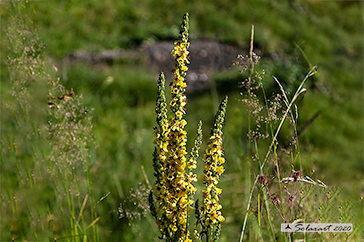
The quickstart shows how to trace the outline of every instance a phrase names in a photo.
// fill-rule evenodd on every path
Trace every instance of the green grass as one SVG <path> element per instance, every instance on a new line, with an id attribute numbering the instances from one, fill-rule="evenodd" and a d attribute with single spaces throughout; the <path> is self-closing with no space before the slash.
<path id="1" fill-rule="evenodd" d="M 275 75 L 289 92 L 293 93 L 311 65 L 319 65 L 315 89 L 309 89 L 303 101 L 299 106 L 299 127 L 312 117 L 317 110 L 322 112 L 301 138 L 300 145 L 304 171 L 307 175 L 315 168 L 315 176 L 331 186 L 341 187 L 343 196 L 353 203 L 352 214 L 363 215 L 362 202 L 359 198 L 363 195 L 363 157 L 363 71 L 363 27 L 362 4 L 358 2 L 294 1 L 298 9 L 290 8 L 288 1 L 221 1 L 177 2 L 149 0 L 137 1 L 72 1 L 64 2 L 50 1 L 31 1 L 23 12 L 28 13 L 38 31 L 38 37 L 44 43 L 47 56 L 58 61 L 78 49 L 98 51 L 105 49 L 124 48 L 135 48 L 144 41 L 177 38 L 180 18 L 188 10 L 191 17 L 191 38 L 206 36 L 239 45 L 247 50 L 251 24 L 255 25 L 255 42 L 263 50 L 262 66 L 266 71 L 267 81 L 264 85 L 269 93 L 278 91 L 271 76 Z M 94 151 L 90 176 L 95 202 L 110 192 L 104 200 L 97 204 L 99 235 L 101 241 L 155 241 L 159 232 L 150 217 L 135 222 L 130 228 L 126 219 L 120 219 L 117 210 L 120 203 L 126 198 L 131 187 L 136 188 L 139 182 L 144 182 L 141 166 L 143 165 L 149 178 L 152 183 L 152 165 L 154 113 L 156 93 L 156 73 L 128 63 L 117 63 L 110 66 L 95 67 L 82 64 L 60 67 L 56 76 L 61 76 L 61 82 L 69 91 L 72 87 L 77 95 L 83 95 L 82 104 L 92 110 L 95 142 L 99 145 Z M 33 86 L 31 122 L 20 114 L 19 124 L 15 123 L 12 114 L 1 110 L 1 141 L 11 147 L 11 140 L 17 140 L 19 147 L 13 147 L 1 161 L 2 208 L 9 209 L 1 219 L 0 240 L 10 240 L 12 227 L 16 226 L 15 234 L 21 238 L 35 238 L 29 216 L 37 217 L 57 207 L 57 194 L 50 178 L 44 176 L 47 167 L 33 162 L 46 149 L 48 141 L 32 137 L 22 140 L 38 124 L 45 126 L 47 118 L 46 112 L 47 90 L 41 84 Z M 249 128 L 247 113 L 239 99 L 238 81 L 244 80 L 237 73 L 224 73 L 215 77 L 217 89 L 189 98 L 187 108 L 188 134 L 194 136 L 198 120 L 202 120 L 204 137 L 208 136 L 219 101 L 224 95 L 229 94 L 229 104 L 225 129 L 225 151 L 227 162 L 226 173 L 221 182 L 224 190 L 222 201 L 227 220 L 223 227 L 221 241 L 232 241 L 239 237 L 251 183 L 248 178 L 257 175 L 256 164 L 249 162 L 246 135 Z M 12 87 L 11 78 L 5 62 L 7 54 L 7 41 L 4 34 L 14 13 L 5 3 L 1 3 L 1 100 L 3 105 L 12 98 L 8 95 Z M 29 213 L 25 205 L 14 218 L 11 208 L 16 203 L 11 201 L 11 190 L 28 201 L 34 212 Z M 39 240 L 52 238 L 52 229 L 45 227 L 37 235 Z M 30 191 L 26 184 L 33 179 L 34 186 Z M 295 43 L 301 47 L 308 59 L 304 58 Z M 76 203 L 82 205 L 84 193 Z M 142 233 L 147 227 L 149 233 Z M 313 84 L 308 81 L 307 88 Z"/>

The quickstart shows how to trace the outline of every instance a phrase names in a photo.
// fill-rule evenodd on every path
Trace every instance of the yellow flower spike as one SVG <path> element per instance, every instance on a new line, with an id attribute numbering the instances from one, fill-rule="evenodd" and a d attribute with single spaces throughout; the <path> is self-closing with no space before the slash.
<path id="1" fill-rule="evenodd" d="M 189 238 L 188 223 L 190 213 L 194 206 L 192 196 L 197 190 L 194 183 L 198 178 L 193 172 L 196 166 L 202 139 L 202 125 L 200 121 L 195 143 L 188 157 L 186 148 L 187 140 L 187 133 L 185 129 L 187 122 L 184 118 L 187 99 L 185 95 L 186 89 L 186 83 L 185 79 L 189 64 L 188 19 L 188 14 L 185 14 L 181 28 L 179 40 L 175 41 L 172 53 L 175 59 L 174 77 L 170 86 L 171 99 L 168 106 L 165 98 L 164 75 L 161 74 L 158 84 L 158 94 L 156 110 L 157 118 L 157 125 L 154 129 L 155 142 L 156 147 L 153 155 L 154 174 L 156 178 L 155 186 L 155 207 L 153 207 L 153 193 L 150 197 L 151 211 L 156 220 L 162 238 L 166 241 L 193 241 Z M 222 190 L 216 186 L 225 169 L 222 165 L 225 161 L 222 146 L 222 125 L 225 114 L 227 97 L 225 98 L 216 117 L 213 131 L 208 144 L 208 148 L 203 156 L 205 164 L 204 174 L 199 178 L 206 187 L 201 191 L 203 198 L 201 206 L 196 205 L 200 214 L 198 219 L 204 229 L 210 229 L 215 225 L 225 221 L 220 211 L 222 207 L 219 201 Z M 167 116 L 167 107 L 171 115 Z"/>
<path id="2" fill-rule="evenodd" d="M 161 191 L 157 194 L 168 194 L 158 206 L 160 214 L 158 214 L 159 218 L 166 219 L 164 223 L 160 224 L 159 228 L 162 232 L 162 236 L 168 241 L 188 241 L 188 233 L 187 226 L 188 210 L 190 206 L 190 202 L 188 196 L 196 190 L 191 183 L 190 177 L 186 171 L 188 169 L 186 154 L 187 133 L 184 129 L 187 123 L 183 118 L 186 112 L 184 108 L 187 100 L 184 94 L 186 89 L 185 75 L 188 69 L 187 64 L 188 53 L 187 49 L 189 45 L 188 40 L 188 14 L 185 14 L 181 28 L 180 40 L 175 41 L 172 53 L 176 60 L 176 64 L 173 72 L 174 76 L 171 85 L 170 93 L 172 98 L 168 106 L 172 115 L 167 119 L 163 113 L 163 118 L 168 125 L 164 125 L 157 121 L 156 136 L 157 152 L 156 156 L 160 162 L 159 166 L 163 167 L 165 175 L 155 172 L 158 175 L 156 189 Z M 161 116 L 158 112 L 162 108 L 156 108 L 157 116 Z M 166 209 L 161 211 L 162 206 Z M 159 106 L 167 107 L 164 104 Z M 160 127 L 164 129 L 164 133 Z"/>
<path id="3" fill-rule="evenodd" d="M 222 140 L 222 128 L 226 111 L 227 96 L 222 102 L 217 113 L 211 135 L 209 139 L 208 146 L 203 157 L 204 163 L 205 163 L 204 170 L 204 175 L 202 181 L 206 188 L 202 190 L 203 198 L 202 204 L 200 209 L 201 213 L 204 212 L 201 219 L 204 227 L 208 230 L 211 230 L 215 224 L 223 222 L 224 220 L 219 210 L 223 207 L 218 203 L 222 190 L 216 186 L 220 177 L 223 173 L 225 169 L 222 165 L 225 161 L 223 157 Z"/>

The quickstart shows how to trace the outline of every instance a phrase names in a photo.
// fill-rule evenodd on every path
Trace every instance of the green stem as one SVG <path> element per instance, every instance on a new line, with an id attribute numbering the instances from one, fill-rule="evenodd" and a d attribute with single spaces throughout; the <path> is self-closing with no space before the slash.
<path id="1" fill-rule="evenodd" d="M 285 120 L 286 119 L 288 114 L 289 114 L 289 110 L 290 110 L 293 104 L 301 93 L 305 91 L 306 90 L 302 88 L 304 84 L 310 76 L 312 76 L 316 67 L 314 67 L 314 68 L 309 71 L 311 72 L 309 72 L 301 83 L 291 101 L 288 106 L 286 111 L 283 116 L 281 121 L 276 131 L 268 150 L 266 156 L 262 165 L 262 169 L 263 168 L 268 160 L 268 158 L 271 152 L 273 146 Z"/>
<path id="2" fill-rule="evenodd" d="M 267 196 L 267 189 L 264 185 L 265 192 L 263 192 L 263 196 L 265 201 L 265 204 L 267 212 L 267 217 L 269 224 L 270 229 L 272 234 L 272 236 L 274 239 L 275 242 L 276 240 L 276 238 L 274 232 L 273 225 L 272 225 L 270 217 L 271 217 L 270 214 L 269 202 Z"/>

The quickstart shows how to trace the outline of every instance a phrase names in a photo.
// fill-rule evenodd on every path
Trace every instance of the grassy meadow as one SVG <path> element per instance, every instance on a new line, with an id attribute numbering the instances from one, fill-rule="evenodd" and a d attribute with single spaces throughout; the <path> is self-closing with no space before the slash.
<path id="1" fill-rule="evenodd" d="M 0 23 L 1 27 L 0 76 L 1 114 L 0 241 L 160 241 L 158 228 L 149 210 L 148 194 L 155 181 L 153 167 L 154 135 L 158 72 L 146 67 L 142 56 L 137 60 L 92 64 L 80 62 L 69 63 L 61 61 L 76 51 L 98 52 L 115 49 L 135 50 L 143 44 L 177 40 L 182 16 L 188 11 L 190 18 L 190 39 L 207 38 L 259 53 L 260 59 L 252 65 L 253 55 L 245 57 L 238 66 L 213 76 L 209 89 L 187 96 L 186 114 L 187 150 L 192 150 L 199 120 L 203 122 L 202 130 L 203 138 L 200 157 L 206 149 L 208 140 L 220 102 L 225 96 L 229 97 L 224 126 L 224 139 L 225 171 L 220 180 L 222 212 L 225 218 L 219 241 L 362 241 L 364 234 L 363 98 L 364 4 L 359 1 L 258 0 L 254 1 L 168 1 L 164 0 L 82 1 L 78 0 L 50 1 L 1 1 Z M 280 231 L 280 223 L 284 222 L 283 216 L 290 221 L 345 223 L 354 223 L 354 233 L 296 233 L 288 236 Z M 282 178 L 293 177 L 296 171 L 312 179 L 316 185 L 305 182 L 279 183 Z M 200 158 L 196 173 L 201 174 L 204 165 Z M 251 26 L 254 25 L 254 44 L 251 50 Z M 317 185 L 317 181 L 322 181 L 328 188 Z M 280 205 L 272 198 L 280 198 Z"/>

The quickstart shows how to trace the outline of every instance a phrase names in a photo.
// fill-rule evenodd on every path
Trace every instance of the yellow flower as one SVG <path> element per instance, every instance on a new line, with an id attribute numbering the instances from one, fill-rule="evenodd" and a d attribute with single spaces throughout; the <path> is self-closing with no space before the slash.
<path id="1" fill-rule="evenodd" d="M 169 226 L 172 231 L 175 232 L 178 230 L 177 226 L 174 224 L 170 224 Z"/>
<path id="2" fill-rule="evenodd" d="M 225 159 L 223 157 L 219 157 L 218 161 L 220 164 L 224 164 L 225 163 Z"/>
<path id="3" fill-rule="evenodd" d="M 185 163 L 180 163 L 182 164 L 178 164 L 176 167 L 177 172 L 179 172 L 183 173 L 185 169 L 186 165 Z"/>
<path id="4" fill-rule="evenodd" d="M 186 72 L 188 69 L 188 67 L 186 66 L 182 66 L 181 69 L 182 71 Z"/>
<path id="5" fill-rule="evenodd" d="M 183 114 L 183 112 L 179 111 L 176 112 L 176 117 L 181 118 L 182 118 Z"/>
<path id="6" fill-rule="evenodd" d="M 225 217 L 223 216 L 219 216 L 218 219 L 219 222 L 221 223 L 225 221 Z"/>
<path id="7" fill-rule="evenodd" d="M 188 167 L 191 171 L 191 169 L 196 169 L 197 167 L 195 160 L 194 160 L 191 158 L 188 163 Z"/>
<path id="8" fill-rule="evenodd" d="M 218 166 L 217 165 L 216 170 L 219 174 L 219 175 L 223 174 L 223 173 L 225 170 L 223 166 Z"/>

